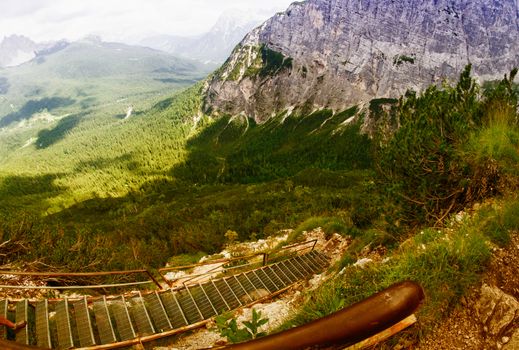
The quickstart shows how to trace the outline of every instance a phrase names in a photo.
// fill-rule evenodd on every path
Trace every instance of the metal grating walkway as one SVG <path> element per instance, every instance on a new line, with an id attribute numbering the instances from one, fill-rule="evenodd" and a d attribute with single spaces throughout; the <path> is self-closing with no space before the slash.
<path id="1" fill-rule="evenodd" d="M 86 298 L 71 300 L 65 299 L 54 302 L 42 300 L 36 302 L 0 300 L 0 314 L 17 321 L 28 320 L 28 327 L 16 334 L 15 340 L 20 343 L 55 349 L 89 348 L 99 345 L 107 345 L 182 328 L 208 319 L 224 312 L 244 306 L 284 289 L 289 286 L 316 273 L 323 271 L 328 265 L 327 257 L 313 249 L 312 251 L 252 270 L 230 276 L 207 280 L 202 283 L 192 283 L 175 290 L 156 291 L 142 295 L 140 292 L 130 297 L 121 296 L 108 298 L 104 297 L 90 302 Z M 7 332 L 0 327 L 0 338 L 5 339 Z"/>

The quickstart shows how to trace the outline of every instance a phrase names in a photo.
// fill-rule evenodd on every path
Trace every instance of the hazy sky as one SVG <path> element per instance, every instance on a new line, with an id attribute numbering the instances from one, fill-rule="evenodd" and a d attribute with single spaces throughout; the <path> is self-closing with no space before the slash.
<path id="1" fill-rule="evenodd" d="M 293 0 L 0 0 L 0 40 L 5 36 L 12 34 L 23 34 L 37 41 L 54 40 L 64 38 L 71 40 L 78 39 L 90 34 L 101 35 L 104 40 L 134 42 L 145 36 L 156 34 L 196 35 L 207 31 L 224 11 L 237 9 L 244 10 L 249 14 L 267 19 L 276 12 L 286 9 Z"/>

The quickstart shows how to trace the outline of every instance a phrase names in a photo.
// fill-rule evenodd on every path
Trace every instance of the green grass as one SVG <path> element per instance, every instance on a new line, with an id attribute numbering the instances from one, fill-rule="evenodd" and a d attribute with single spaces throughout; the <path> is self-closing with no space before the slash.
<path id="1" fill-rule="evenodd" d="M 319 216 L 317 217 L 312 217 L 307 219 L 298 225 L 289 235 L 286 241 L 281 244 L 284 245 L 289 245 L 303 240 L 303 233 L 306 232 L 311 231 L 317 228 L 321 228 L 327 239 L 331 238 L 331 235 L 335 233 L 346 235 L 353 231 L 354 227 L 353 223 L 349 217 L 340 218 L 336 217 L 325 217 Z"/>
<path id="2" fill-rule="evenodd" d="M 359 301 L 395 283 L 405 280 L 412 280 L 421 284 L 426 292 L 426 301 L 418 314 L 420 330 L 415 333 L 426 332 L 447 315 L 459 298 L 467 291 L 468 287 L 477 282 L 489 259 L 491 248 L 487 242 L 490 237 L 485 235 L 480 222 L 477 218 L 467 219 L 452 230 L 425 229 L 405 242 L 400 248 L 394 249 L 389 260 L 385 263 L 371 264 L 364 268 L 359 268 L 344 264 L 341 268 L 345 267 L 341 274 L 337 273 L 315 291 L 308 293 L 304 303 L 292 317 L 281 326 L 280 330 L 306 323 Z"/>
<path id="3" fill-rule="evenodd" d="M 324 228 L 329 233 L 371 223 L 377 215 L 376 200 L 362 200 L 375 197 L 370 185 L 373 174 L 370 170 L 369 139 L 357 133 L 359 125 L 337 128 L 341 123 L 356 112 L 356 108 L 340 113 L 321 111 L 309 116 L 281 116 L 263 125 L 248 124 L 241 120 L 226 118 L 215 120 L 202 116 L 197 126 L 193 118 L 199 114 L 201 84 L 188 90 L 139 110 L 134 117 L 126 120 L 96 111 L 83 115 L 75 115 L 60 119 L 53 126 L 38 133 L 36 143 L 19 149 L 24 138 L 11 138 L 15 152 L 6 157 L 0 168 L 0 216 L 9 224 L 13 213 L 25 213 L 35 224 L 27 234 L 28 244 L 34 248 L 23 259 L 28 260 L 43 259 L 50 264 L 66 264 L 71 269 L 91 268 L 127 268 L 141 266 L 159 267 L 177 254 L 216 253 L 225 243 L 224 233 L 231 229 L 239 234 L 239 240 L 265 237 L 285 228 L 294 226 L 310 217 L 324 214 L 339 219 L 327 222 Z M 85 264 L 84 256 L 90 256 L 94 264 Z M 81 249 L 83 256 L 78 256 L 70 247 Z M 47 246 L 57 247 L 50 254 Z M 301 138 L 309 141 L 301 144 Z"/>

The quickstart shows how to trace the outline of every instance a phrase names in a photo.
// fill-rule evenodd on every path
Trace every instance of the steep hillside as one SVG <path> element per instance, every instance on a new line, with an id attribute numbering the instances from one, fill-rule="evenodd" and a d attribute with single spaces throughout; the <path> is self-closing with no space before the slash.
<path id="1" fill-rule="evenodd" d="M 205 106 L 206 111 L 235 114 L 244 113 L 260 122 L 292 106 L 301 106 L 310 111 L 322 107 L 340 110 L 377 97 L 398 97 L 409 89 L 421 90 L 432 84 L 440 84 L 444 79 L 455 80 L 468 62 L 473 64 L 474 74 L 482 79 L 498 79 L 519 63 L 519 3 L 515 0 L 494 1 L 490 0 L 464 1 L 391 1 L 309 0 L 292 4 L 285 12 L 277 14 L 260 27 L 252 31 L 235 49 L 225 64 L 214 76 L 208 88 Z"/>
<path id="2" fill-rule="evenodd" d="M 50 50 L 42 51 L 32 61 L 17 67 L 0 70 L 0 127 L 14 126 L 20 122 L 31 118 L 32 114 L 44 110 L 54 113 L 78 112 L 105 104 L 112 104 L 121 99 L 127 99 L 126 106 L 140 99 L 191 85 L 206 76 L 210 68 L 200 64 L 150 49 L 119 44 L 102 42 L 94 38 L 62 46 L 59 50 Z M 123 106 L 121 114 L 126 110 Z"/>

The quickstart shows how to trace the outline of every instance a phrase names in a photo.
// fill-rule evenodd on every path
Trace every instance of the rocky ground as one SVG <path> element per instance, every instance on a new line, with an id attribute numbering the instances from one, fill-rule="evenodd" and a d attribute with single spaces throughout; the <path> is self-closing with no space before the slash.
<path id="1" fill-rule="evenodd" d="M 316 275 L 309 281 L 300 283 L 295 285 L 287 292 L 271 301 L 255 305 L 250 308 L 240 309 L 236 313 L 238 324 L 251 319 L 252 312 L 252 308 L 261 313 L 263 318 L 268 318 L 268 323 L 260 330 L 267 332 L 272 331 L 284 322 L 290 315 L 303 301 L 302 290 L 310 290 L 316 288 L 326 279 L 326 275 L 324 274 Z M 217 331 L 214 323 L 210 323 L 205 328 L 189 333 L 180 336 L 174 339 L 168 346 L 156 347 L 155 350 L 191 350 L 209 348 L 215 345 L 221 345 L 226 343 L 225 339 L 220 336 Z M 317 229 L 309 232 L 305 232 L 305 239 L 310 240 L 317 239 L 316 249 L 324 252 L 331 257 L 332 264 L 339 259 L 351 240 L 338 235 L 334 235 L 327 241 L 323 230 Z M 241 243 L 239 247 L 235 246 L 229 249 L 239 249 L 248 254 L 253 252 L 260 248 L 271 247 L 270 241 L 280 243 L 280 239 L 272 238 L 257 247 L 258 243 Z"/>
<path id="2" fill-rule="evenodd" d="M 425 339 L 421 343 L 416 350 L 453 350 L 457 349 L 478 350 L 494 349 L 511 350 L 519 350 L 519 234 L 515 233 L 512 237 L 512 243 L 506 248 L 496 248 L 489 267 L 483 276 L 481 283 L 471 289 L 447 319 Z"/>
<path id="3" fill-rule="evenodd" d="M 519 233 L 512 235 L 512 243 L 506 248 L 495 248 L 489 267 L 478 284 L 472 288 L 442 324 L 417 345 L 400 343 L 393 349 L 440 350 L 489 350 L 493 349 L 512 350 L 519 350 L 519 270 Z M 263 316 L 269 319 L 269 323 L 264 327 L 265 332 L 274 329 L 290 316 L 290 312 L 302 302 L 301 290 L 315 288 L 327 277 L 321 273 L 305 284 L 297 285 L 280 297 L 270 302 L 253 306 L 257 311 L 261 311 Z M 214 324 L 210 324 L 208 327 L 179 337 L 166 347 L 156 348 L 162 350 L 185 350 L 209 348 L 216 344 L 225 344 L 225 340 L 216 331 Z M 351 241 L 336 234 L 328 242 L 320 229 L 306 234 L 308 239 L 318 238 L 318 249 L 330 255 L 333 260 L 339 259 L 343 252 Z M 385 253 L 373 249 L 358 261 L 359 265 L 382 261 Z M 237 315 L 238 323 L 251 318 L 251 308 L 238 311 Z M 375 348 L 387 349 L 387 343 Z"/>

